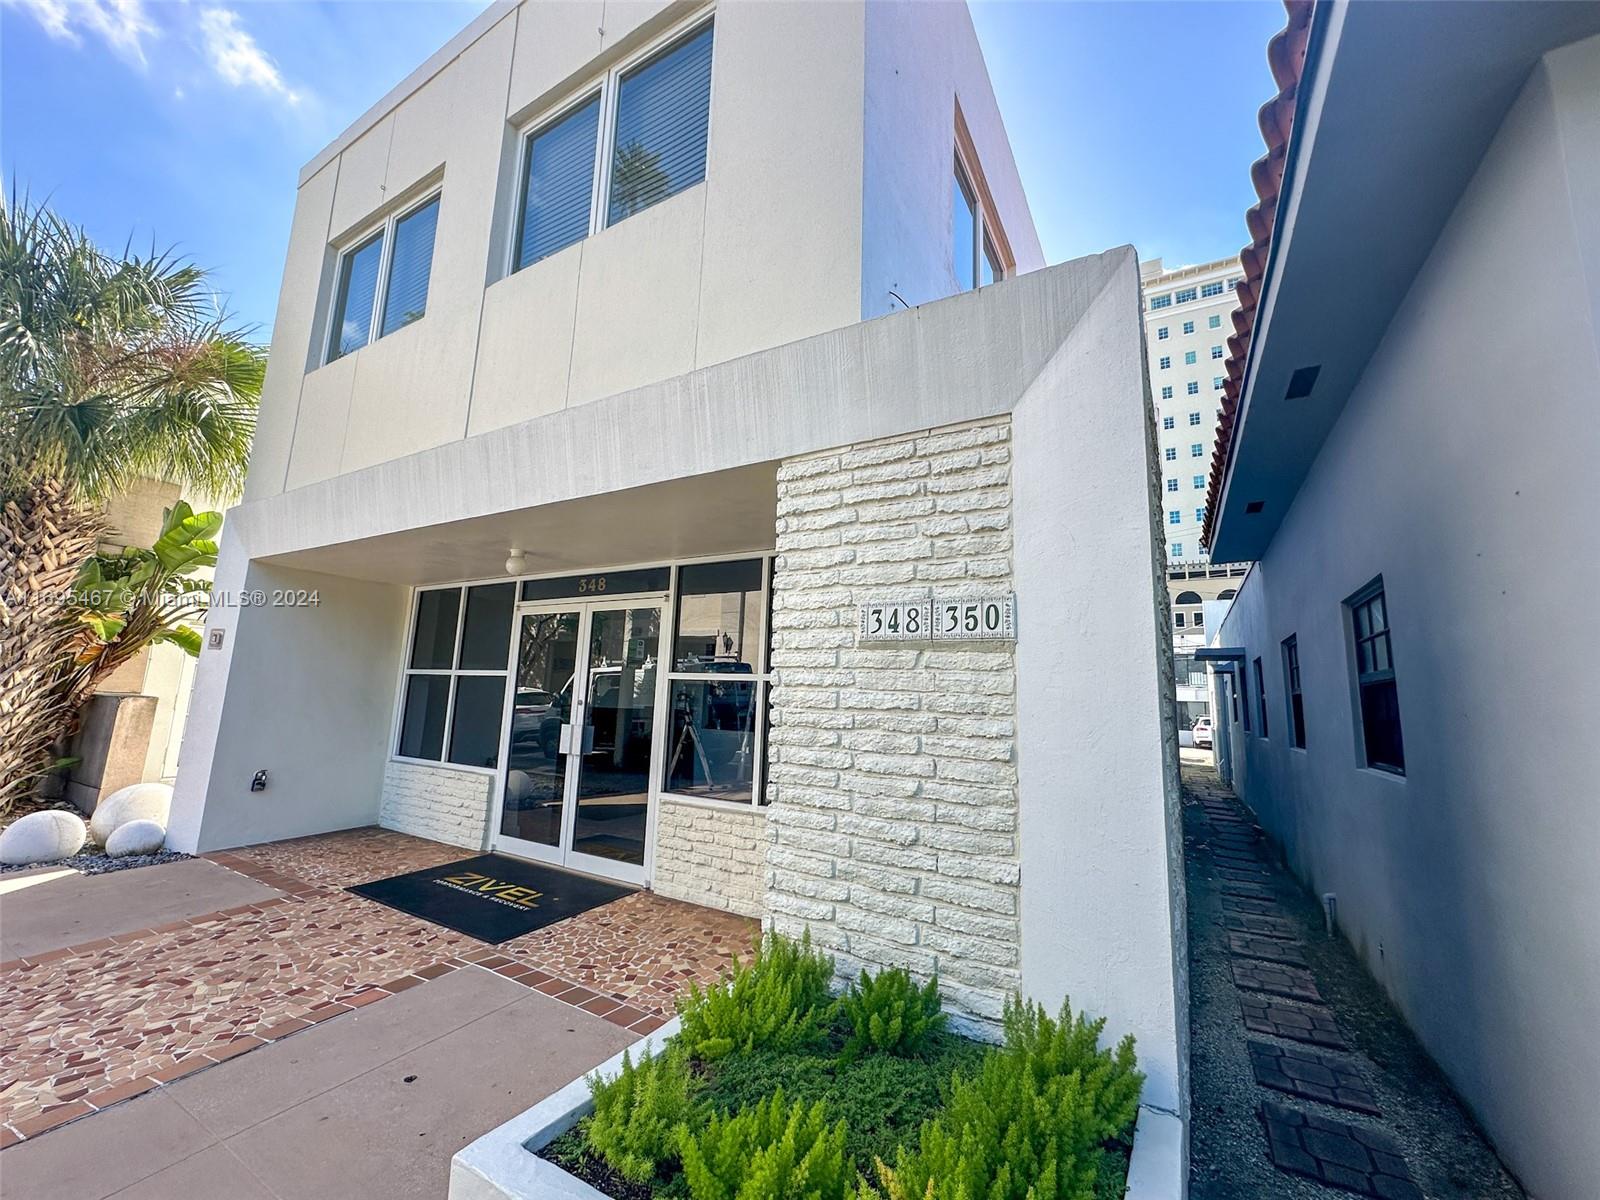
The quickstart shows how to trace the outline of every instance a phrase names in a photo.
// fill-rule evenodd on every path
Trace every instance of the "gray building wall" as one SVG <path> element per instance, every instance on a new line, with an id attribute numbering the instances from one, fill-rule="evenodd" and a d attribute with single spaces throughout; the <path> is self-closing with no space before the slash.
<path id="1" fill-rule="evenodd" d="M 1314 891 L 1336 893 L 1342 930 L 1469 1104 L 1531 1195 L 1576 1200 L 1594 1196 L 1600 1169 L 1591 1095 L 1600 1064 L 1600 938 L 1588 916 L 1600 905 L 1600 808 L 1594 801 L 1600 770 L 1593 732 L 1590 599 L 1600 592 L 1600 562 L 1586 501 L 1600 451 L 1600 38 L 1547 54 L 1509 113 L 1322 449 L 1276 536 L 1235 600 L 1218 639 L 1263 659 L 1270 737 L 1260 737 L 1251 678 L 1252 734 L 1219 713 L 1235 782 Z M 1402 778 L 1361 766 L 1346 597 L 1381 574 L 1386 592 L 1408 770 Z M 1308 747 L 1289 749 L 1281 639 L 1298 637 Z M 1501 369 L 1485 370 L 1485 349 L 1493 348 Z"/>

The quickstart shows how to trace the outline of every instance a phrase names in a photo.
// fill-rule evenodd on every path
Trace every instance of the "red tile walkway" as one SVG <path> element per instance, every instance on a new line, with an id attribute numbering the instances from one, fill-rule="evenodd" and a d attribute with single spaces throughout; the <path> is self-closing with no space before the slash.
<path id="1" fill-rule="evenodd" d="M 642 1035 L 668 1019 L 676 994 L 692 980 L 708 982 L 756 936 L 755 921 L 640 892 L 494 947 L 342 891 L 347 885 L 451 861 L 470 852 L 379 829 L 361 829 L 211 854 L 212 861 L 281 891 L 282 897 L 0 964 L 0 1148 L 453 970 L 488 969 Z"/>

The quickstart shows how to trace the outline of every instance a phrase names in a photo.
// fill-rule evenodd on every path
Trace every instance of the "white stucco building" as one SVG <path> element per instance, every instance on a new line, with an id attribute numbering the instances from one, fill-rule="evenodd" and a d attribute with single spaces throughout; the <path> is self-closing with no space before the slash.
<path id="1" fill-rule="evenodd" d="M 1227 340 L 1234 332 L 1235 286 L 1242 276 L 1237 258 L 1169 269 L 1157 258 L 1140 263 L 1148 370 L 1157 419 L 1161 477 L 1160 508 L 1166 543 L 1167 570 L 1175 659 L 1175 695 L 1181 739 L 1188 745 L 1193 721 L 1211 713 L 1205 667 L 1193 660 L 1193 651 L 1205 644 L 1204 602 L 1232 598 L 1247 568 L 1242 564 L 1211 561 L 1202 540 L 1210 462 L 1224 383 Z"/>
<path id="2" fill-rule="evenodd" d="M 1213 486 L 1212 557 L 1255 562 L 1214 639 L 1231 669 L 1220 675 L 1218 711 L 1239 710 L 1225 726 L 1231 779 L 1314 893 L 1334 895 L 1340 927 L 1533 1197 L 1587 1200 L 1600 1188 L 1593 1090 L 1600 1071 L 1600 940 L 1590 915 L 1600 900 L 1600 836 L 1587 599 L 1600 591 L 1600 556 L 1585 501 L 1600 453 L 1600 7 L 1530 4 L 1316 5 L 1303 71 L 1261 118 L 1271 152 L 1258 173 L 1260 242 L 1245 254 L 1245 335 L 1236 344 Z M 1272 138 L 1293 108 L 1293 138 Z"/>
<path id="3" fill-rule="evenodd" d="M 1137 1038 L 1151 1121 L 1176 1123 L 1185 1111 L 1183 919 L 1156 437 L 1142 358 L 1138 261 L 1130 247 L 1046 269 L 969 16 L 962 5 L 602 2 L 494 6 L 309 164 L 302 172 L 250 484 L 228 519 L 168 836 L 175 846 L 201 850 L 375 823 L 473 849 L 493 848 L 811 930 L 842 965 L 902 963 L 939 979 L 958 1016 L 981 1025 L 1018 989 L 1053 1005 L 1063 996 Z"/>

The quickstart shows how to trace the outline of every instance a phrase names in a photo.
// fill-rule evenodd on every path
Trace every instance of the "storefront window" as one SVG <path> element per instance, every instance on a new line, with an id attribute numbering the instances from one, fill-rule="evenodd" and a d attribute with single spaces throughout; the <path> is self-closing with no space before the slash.
<path id="1" fill-rule="evenodd" d="M 497 767 L 515 585 L 511 582 L 418 591 L 396 753 L 401 757 L 491 769 Z"/>
<path id="2" fill-rule="evenodd" d="M 680 567 L 669 687 L 669 732 L 663 790 L 678 795 L 748 804 L 760 801 L 757 766 L 764 752 L 768 681 L 765 643 L 768 561 L 757 558 Z"/>

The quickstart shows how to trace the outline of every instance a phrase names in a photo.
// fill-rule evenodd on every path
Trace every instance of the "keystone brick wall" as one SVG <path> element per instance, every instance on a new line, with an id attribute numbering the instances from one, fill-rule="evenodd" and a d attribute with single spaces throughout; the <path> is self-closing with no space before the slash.
<path id="1" fill-rule="evenodd" d="M 653 889 L 661 895 L 756 917 L 763 916 L 767 810 L 746 805 L 721 804 L 714 807 L 661 797 L 658 804 Z"/>
<path id="2" fill-rule="evenodd" d="M 475 850 L 485 849 L 494 777 L 482 773 L 393 761 L 386 764 L 378 825 L 396 831 Z"/>
<path id="3" fill-rule="evenodd" d="M 772 642 L 773 690 L 768 783 L 767 914 L 778 930 L 796 935 L 804 929 L 835 954 L 841 973 L 867 966 L 903 965 L 922 977 L 938 971 L 948 1007 L 979 1029 L 999 1016 L 1005 997 L 1020 986 L 1020 870 L 1017 849 L 1014 646 L 1008 642 L 857 644 L 856 607 L 861 601 L 953 593 L 998 594 L 1012 589 L 1010 418 L 1006 417 L 788 459 L 779 468 Z"/>

